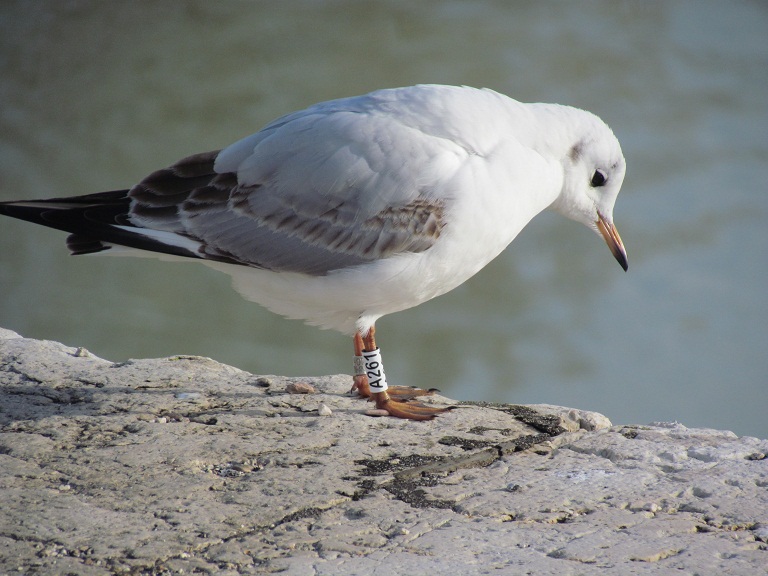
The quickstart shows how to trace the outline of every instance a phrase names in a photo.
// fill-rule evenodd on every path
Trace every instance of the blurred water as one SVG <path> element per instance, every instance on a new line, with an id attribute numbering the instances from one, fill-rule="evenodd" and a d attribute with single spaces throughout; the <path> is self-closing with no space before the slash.
<path id="1" fill-rule="evenodd" d="M 188 154 L 221 147 L 253 131 L 276 116 L 321 100 L 422 82 L 488 86 L 524 101 L 552 101 L 584 107 L 603 117 L 620 137 L 628 163 L 628 175 L 614 215 L 629 252 L 630 270 L 624 275 L 600 239 L 582 227 L 549 213 L 538 217 L 501 257 L 463 287 L 420 307 L 382 319 L 377 326 L 391 382 L 438 387 L 454 398 L 512 402 L 545 402 L 602 411 L 618 424 L 677 419 L 686 425 L 732 429 L 740 434 L 768 437 L 768 307 L 765 300 L 768 276 L 768 10 L 763 2 L 622 3 L 610 0 L 574 3 L 438 2 L 157 2 L 4 2 L 0 6 L 0 199 L 70 195 L 126 187 L 149 172 Z M 351 347 L 346 337 L 281 319 L 238 297 L 225 276 L 196 264 L 169 264 L 150 259 L 67 257 L 62 233 L 3 218 L 0 222 L 0 325 L 28 336 L 81 345 L 110 360 L 184 353 L 206 355 L 256 373 L 307 374 L 349 372 Z"/>

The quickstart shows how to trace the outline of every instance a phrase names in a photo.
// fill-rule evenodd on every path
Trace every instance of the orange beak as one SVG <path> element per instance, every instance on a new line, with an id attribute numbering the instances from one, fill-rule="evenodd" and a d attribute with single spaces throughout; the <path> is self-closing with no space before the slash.
<path id="1" fill-rule="evenodd" d="M 615 226 L 606 219 L 603 215 L 598 212 L 598 219 L 596 223 L 597 227 L 615 258 L 626 272 L 628 268 L 628 264 L 626 250 L 619 234 Z"/>

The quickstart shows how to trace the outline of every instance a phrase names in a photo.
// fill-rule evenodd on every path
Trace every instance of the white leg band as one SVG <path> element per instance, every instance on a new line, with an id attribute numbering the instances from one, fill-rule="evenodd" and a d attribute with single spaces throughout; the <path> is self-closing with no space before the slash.
<path id="1" fill-rule="evenodd" d="M 372 392 L 377 393 L 383 392 L 388 388 L 381 358 L 380 349 L 377 348 L 372 351 L 363 351 L 362 357 L 355 357 L 355 370 L 358 374 L 358 358 L 362 358 L 363 362 L 363 368 L 362 372 L 367 376 L 369 385 Z"/>

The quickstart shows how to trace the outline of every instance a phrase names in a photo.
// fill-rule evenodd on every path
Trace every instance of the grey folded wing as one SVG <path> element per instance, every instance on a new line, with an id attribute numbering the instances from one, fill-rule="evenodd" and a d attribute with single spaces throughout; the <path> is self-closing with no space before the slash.
<path id="1" fill-rule="evenodd" d="M 405 253 L 425 251 L 435 244 L 446 222 L 445 214 L 451 199 L 440 184 L 459 166 L 462 152 L 450 142 L 440 140 L 386 117 L 345 110 L 315 111 L 311 108 L 271 123 L 262 131 L 223 150 L 187 157 L 170 167 L 151 174 L 131 190 L 130 222 L 136 226 L 170 232 L 199 242 L 198 251 L 203 257 L 278 271 L 289 271 L 315 275 Z"/>

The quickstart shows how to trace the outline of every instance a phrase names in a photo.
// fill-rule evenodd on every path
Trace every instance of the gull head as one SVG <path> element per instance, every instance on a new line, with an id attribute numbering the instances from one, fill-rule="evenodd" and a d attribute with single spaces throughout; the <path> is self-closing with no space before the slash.
<path id="1" fill-rule="evenodd" d="M 613 255 L 626 272 L 628 266 L 626 250 L 613 220 L 613 208 L 625 176 L 626 164 L 618 141 L 609 127 L 598 117 L 588 112 L 568 107 L 562 107 L 562 112 L 568 116 L 566 149 L 559 152 L 563 170 L 563 179 L 561 192 L 550 208 L 569 218 L 584 224 L 603 237 Z"/>

